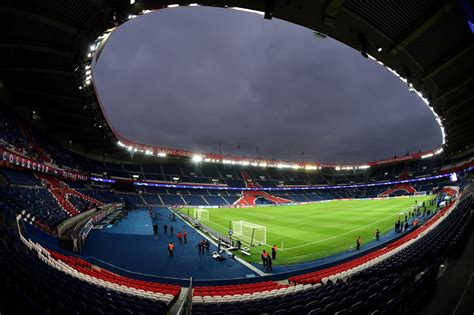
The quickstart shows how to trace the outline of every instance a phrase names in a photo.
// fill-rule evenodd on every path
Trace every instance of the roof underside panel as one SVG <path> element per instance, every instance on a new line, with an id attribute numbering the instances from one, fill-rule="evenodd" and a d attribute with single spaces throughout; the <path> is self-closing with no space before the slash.
<path id="1" fill-rule="evenodd" d="M 425 15 L 427 10 L 433 7 L 437 3 L 442 2 L 443 1 L 431 0 L 403 1 L 403 0 L 382 1 L 378 0 L 368 0 L 364 1 L 358 0 L 349 0 L 345 2 L 345 6 L 355 13 L 362 17 L 370 23 L 375 26 L 389 37 L 395 39 L 404 33 L 403 32 Z"/>

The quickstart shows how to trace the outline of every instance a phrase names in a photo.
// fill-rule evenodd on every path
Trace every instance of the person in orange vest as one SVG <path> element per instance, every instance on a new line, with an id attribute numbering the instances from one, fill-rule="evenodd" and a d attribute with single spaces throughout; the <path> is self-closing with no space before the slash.
<path id="1" fill-rule="evenodd" d="M 185 243 L 187 243 L 187 231 L 185 230 L 183 234 L 184 242 Z"/>
<path id="2" fill-rule="evenodd" d="M 264 251 L 263 249 L 262 255 L 261 253 L 261 257 L 263 264 L 263 266 L 266 267 L 267 260 L 268 254 L 265 249 Z"/>
<path id="3" fill-rule="evenodd" d="M 168 245 L 168 247 L 169 257 L 173 257 L 174 247 L 174 245 L 171 241 Z"/>
<path id="4" fill-rule="evenodd" d="M 182 244 L 182 234 L 183 233 L 179 232 L 178 231 L 177 236 L 179 244 Z"/>
<path id="5" fill-rule="evenodd" d="M 275 260 L 276 258 L 277 250 L 277 246 L 274 244 L 272 248 L 272 260 Z"/>

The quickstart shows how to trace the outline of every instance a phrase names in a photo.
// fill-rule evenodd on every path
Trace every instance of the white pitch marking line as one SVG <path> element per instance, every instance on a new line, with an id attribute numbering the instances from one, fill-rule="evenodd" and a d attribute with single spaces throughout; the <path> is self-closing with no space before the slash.
<path id="1" fill-rule="evenodd" d="M 341 234 L 324 239 L 313 242 L 300 245 L 288 248 L 285 248 L 285 252 L 286 251 L 298 248 L 304 247 L 315 244 L 319 243 L 345 235 L 372 225 L 379 222 L 386 220 L 391 217 L 398 216 L 400 215 L 398 214 L 394 214 L 382 219 L 378 220 L 366 225 Z"/>

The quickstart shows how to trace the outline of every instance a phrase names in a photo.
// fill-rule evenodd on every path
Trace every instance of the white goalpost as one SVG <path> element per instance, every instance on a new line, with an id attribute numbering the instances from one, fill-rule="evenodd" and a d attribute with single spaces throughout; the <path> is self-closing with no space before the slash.
<path id="1" fill-rule="evenodd" d="M 427 192 L 425 191 L 418 191 L 414 193 L 414 196 L 427 196 Z"/>
<path id="2" fill-rule="evenodd" d="M 232 228 L 233 236 L 241 240 L 246 243 L 250 244 L 250 246 L 255 246 L 262 245 L 266 244 L 266 228 L 265 226 L 245 221 L 232 221 Z"/>
<path id="3" fill-rule="evenodd" d="M 209 211 L 206 209 L 194 209 L 194 218 L 200 221 L 209 221 Z"/>

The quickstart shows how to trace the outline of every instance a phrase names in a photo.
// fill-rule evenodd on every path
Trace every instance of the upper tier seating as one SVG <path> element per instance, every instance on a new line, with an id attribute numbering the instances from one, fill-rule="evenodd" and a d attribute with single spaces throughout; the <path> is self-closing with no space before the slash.
<path id="1" fill-rule="evenodd" d="M 1 169 L 0 172 L 1 173 L 7 178 L 10 184 L 20 185 L 27 186 L 42 186 L 38 179 L 32 173 L 28 171 L 24 171 L 24 172 L 4 168 L 6 169 Z"/>
<path id="2" fill-rule="evenodd" d="M 8 116 L 0 111 L 0 140 L 2 140 L 21 150 L 24 150 L 26 154 L 31 156 L 32 154 L 29 146 L 24 135 L 21 130 L 16 121 L 12 116 Z"/>

